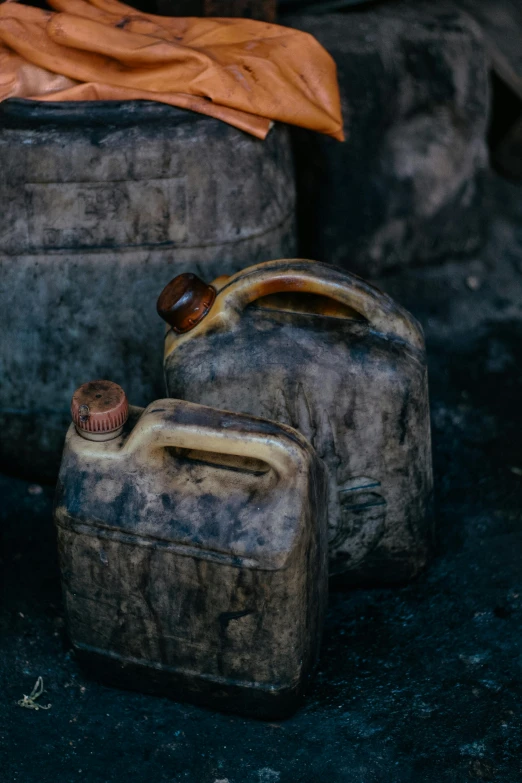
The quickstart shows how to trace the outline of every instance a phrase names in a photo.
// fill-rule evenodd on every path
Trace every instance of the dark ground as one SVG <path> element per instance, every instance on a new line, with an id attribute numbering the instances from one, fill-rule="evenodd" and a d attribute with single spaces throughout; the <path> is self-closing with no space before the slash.
<path id="1" fill-rule="evenodd" d="M 520 783 L 522 772 L 522 187 L 496 182 L 492 188 L 489 246 L 478 259 L 392 275 L 379 283 L 414 312 L 426 328 L 430 360 L 438 532 L 437 552 L 428 571 L 412 585 L 392 590 L 363 590 L 332 594 L 321 669 L 304 709 L 282 724 L 266 724 L 100 686 L 82 675 L 65 640 L 51 516 L 52 488 L 35 495 L 31 484 L 5 477 L 0 477 L 0 571 L 4 589 L 0 613 L 0 783 L 157 782 L 182 783 L 462 783 L 474 780 Z M 38 712 L 20 708 L 16 701 L 30 692 L 38 676 L 43 676 L 46 691 L 41 700 L 52 708 Z"/>

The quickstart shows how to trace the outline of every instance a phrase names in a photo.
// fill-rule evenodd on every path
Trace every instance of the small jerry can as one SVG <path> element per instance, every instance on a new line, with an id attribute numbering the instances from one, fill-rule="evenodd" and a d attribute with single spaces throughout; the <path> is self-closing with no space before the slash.
<path id="1" fill-rule="evenodd" d="M 253 266 L 228 278 L 222 277 L 209 286 L 193 275 L 179 275 L 163 291 L 158 301 L 158 312 L 168 323 L 164 360 L 167 389 L 169 396 L 280 421 L 299 430 L 312 444 L 329 469 L 329 512 L 330 574 L 342 574 L 343 583 L 388 584 L 414 577 L 425 563 L 431 536 L 430 506 L 432 475 L 427 373 L 423 335 L 416 320 L 390 298 L 354 275 L 324 264 L 305 260 L 279 260 Z"/>
<path id="2" fill-rule="evenodd" d="M 123 389 L 111 382 L 95 381 L 78 388 L 72 399 L 73 422 L 67 434 L 56 495 L 55 512 L 68 632 L 78 657 L 101 678 L 118 685 L 262 717 L 281 717 L 295 709 L 317 657 L 327 596 L 327 566 L 326 477 L 324 467 L 305 438 L 287 426 L 172 399 L 159 400 L 145 408 L 129 407 Z"/>

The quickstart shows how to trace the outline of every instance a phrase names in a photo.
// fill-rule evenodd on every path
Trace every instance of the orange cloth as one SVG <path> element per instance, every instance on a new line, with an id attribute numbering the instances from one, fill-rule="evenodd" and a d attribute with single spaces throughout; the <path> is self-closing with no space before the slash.
<path id="1" fill-rule="evenodd" d="M 142 13 L 115 0 L 47 0 L 56 13 L 8 1 L 0 4 L 0 101 L 13 96 L 54 101 L 152 99 L 215 117 L 264 139 L 273 120 L 313 129 L 343 141 L 343 126 L 335 62 L 312 36 L 289 28 L 245 19 L 189 18 L 163 17 Z"/>

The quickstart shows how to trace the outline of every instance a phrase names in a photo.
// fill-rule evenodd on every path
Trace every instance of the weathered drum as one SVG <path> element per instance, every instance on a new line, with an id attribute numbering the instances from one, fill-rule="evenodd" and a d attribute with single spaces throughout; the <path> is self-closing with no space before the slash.
<path id="1" fill-rule="evenodd" d="M 161 326 L 153 312 L 157 291 L 178 271 L 189 269 L 211 277 L 221 271 L 236 271 L 247 261 L 260 261 L 294 248 L 294 178 L 287 129 L 277 125 L 264 143 L 216 120 L 158 104 L 142 102 L 117 103 L 49 104 L 16 100 L 0 105 L 0 429 L 0 469 L 27 470 L 35 474 L 56 475 L 68 416 L 68 403 L 74 389 L 88 378 L 110 376 L 125 386 L 132 399 L 143 405 L 163 394 L 161 359 L 153 348 L 161 338 Z"/>

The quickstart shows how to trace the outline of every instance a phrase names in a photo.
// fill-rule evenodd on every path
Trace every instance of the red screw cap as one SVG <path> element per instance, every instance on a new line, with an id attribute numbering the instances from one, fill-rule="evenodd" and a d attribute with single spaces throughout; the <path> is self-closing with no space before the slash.
<path id="1" fill-rule="evenodd" d="M 216 296 L 216 291 L 212 286 L 207 284 L 194 274 L 184 273 L 174 278 L 163 290 L 158 299 L 157 306 L 157 313 L 178 333 L 184 333 L 189 331 L 204 318 L 212 306 Z"/>
<path id="2" fill-rule="evenodd" d="M 71 413 L 73 421 L 79 434 L 88 439 L 97 440 L 107 440 L 117 437 L 120 433 L 128 417 L 129 409 L 128 401 L 124 391 L 119 385 L 110 381 L 96 380 L 84 384 L 77 389 L 73 395 L 71 403 Z"/>

